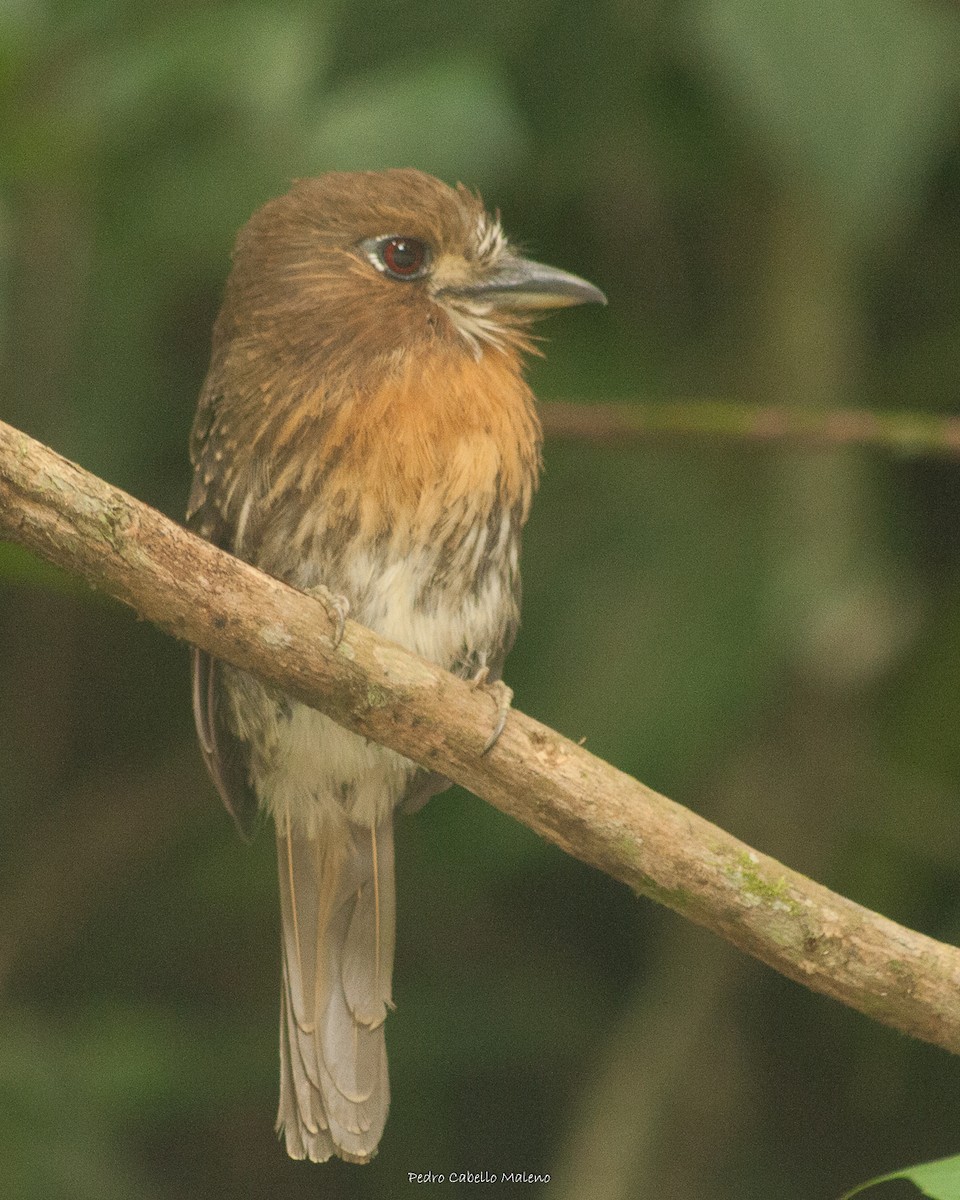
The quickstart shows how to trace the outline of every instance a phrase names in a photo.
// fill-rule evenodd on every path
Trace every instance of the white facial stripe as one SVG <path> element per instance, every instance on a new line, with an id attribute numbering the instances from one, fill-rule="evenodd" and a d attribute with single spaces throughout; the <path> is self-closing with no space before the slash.
<path id="1" fill-rule="evenodd" d="M 470 347 L 477 359 L 481 356 L 481 342 L 502 350 L 504 347 L 504 329 L 493 314 L 493 307 L 488 303 L 472 302 L 460 300 L 455 302 L 445 298 L 440 302 L 457 331 Z"/>
<path id="2" fill-rule="evenodd" d="M 476 230 L 477 254 L 481 260 L 490 260 L 496 258 L 505 248 L 506 240 L 499 218 L 491 218 L 484 212 L 478 219 Z"/>

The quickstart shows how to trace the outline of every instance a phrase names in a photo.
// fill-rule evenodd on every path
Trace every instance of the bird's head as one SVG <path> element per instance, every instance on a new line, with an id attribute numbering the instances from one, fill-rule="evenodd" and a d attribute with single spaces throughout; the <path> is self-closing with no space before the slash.
<path id="1" fill-rule="evenodd" d="M 282 355 L 303 368 L 357 374 L 441 345 L 478 357 L 487 352 L 528 347 L 526 332 L 531 321 L 552 308 L 605 301 L 602 292 L 579 277 L 526 259 L 509 245 L 498 218 L 487 213 L 480 199 L 460 184 L 455 188 L 412 168 L 377 172 L 335 173 L 297 182 L 291 191 L 261 208 L 240 233 L 216 338 L 220 344 L 242 345 L 246 354 Z"/>

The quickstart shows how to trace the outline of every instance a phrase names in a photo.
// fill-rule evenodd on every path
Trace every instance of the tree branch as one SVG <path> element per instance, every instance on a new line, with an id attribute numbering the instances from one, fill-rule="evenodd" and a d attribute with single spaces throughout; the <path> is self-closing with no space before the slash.
<path id="1" fill-rule="evenodd" d="M 84 471 L 16 430 L 0 423 L 0 533 L 124 602 L 164 630 L 261 677 L 351 728 L 455 780 L 564 850 L 715 932 L 785 975 L 911 1035 L 960 1054 L 960 950 L 909 930 L 807 879 L 655 792 L 520 712 L 514 711 L 490 754 L 480 754 L 497 714 L 491 696 L 348 620 L 342 642 L 333 649 L 335 620 L 320 601 L 296 591 L 193 536 L 157 512 Z"/>
<path id="2" fill-rule="evenodd" d="M 557 401 L 540 404 L 539 410 L 547 438 L 616 446 L 644 440 L 699 437 L 713 441 L 800 446 L 869 446 L 911 456 L 960 457 L 960 418 L 922 412 L 849 410 L 824 410 L 758 405 L 724 400 L 643 400 L 634 402 L 586 404 Z"/>

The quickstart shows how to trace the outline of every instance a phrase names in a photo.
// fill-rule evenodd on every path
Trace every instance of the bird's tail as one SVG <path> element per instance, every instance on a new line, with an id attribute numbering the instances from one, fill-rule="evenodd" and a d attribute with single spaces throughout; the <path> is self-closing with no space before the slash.
<path id="1" fill-rule="evenodd" d="M 392 814 L 373 830 L 351 826 L 347 840 L 331 845 L 278 827 L 278 849 L 283 941 L 283 982 L 280 1025 L 281 1077 L 277 1131 L 284 1131 L 289 1156 L 321 1162 L 335 1154 L 348 1161 L 366 1162 L 375 1154 L 386 1120 L 389 1104 L 389 1087 L 383 1023 L 390 1001 L 395 933 L 395 898 Z"/>

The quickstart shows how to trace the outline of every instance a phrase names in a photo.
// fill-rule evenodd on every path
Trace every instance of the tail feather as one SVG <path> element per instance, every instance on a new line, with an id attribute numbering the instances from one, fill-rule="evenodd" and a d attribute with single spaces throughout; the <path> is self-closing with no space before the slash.
<path id="1" fill-rule="evenodd" d="M 287 1151 L 291 1158 L 302 1159 L 309 1157 L 325 1162 L 336 1150 L 327 1130 L 319 1126 L 312 1113 L 312 1099 L 305 1075 L 301 1070 L 296 1077 L 292 1067 L 291 1048 L 295 1043 L 295 1037 L 289 1025 L 290 1011 L 287 996 L 289 989 L 284 969 L 284 985 L 281 996 L 280 1039 L 281 1074 L 281 1100 L 277 1129 L 284 1128 Z M 289 1111 L 291 1103 L 295 1106 L 296 1112 Z"/>
<path id="2" fill-rule="evenodd" d="M 356 1021 L 371 1028 L 382 1024 L 393 1005 L 391 992 L 395 938 L 394 865 L 391 823 L 387 852 L 380 854 L 379 836 L 371 840 L 372 870 L 368 879 L 359 890 L 347 935 L 341 971 L 346 1003 Z"/>
<path id="3" fill-rule="evenodd" d="M 395 926 L 392 818 L 371 831 L 353 827 L 345 844 L 330 846 L 285 830 L 277 832 L 283 935 L 283 993 L 281 1011 L 281 1086 L 277 1128 L 284 1131 L 290 1156 L 323 1162 L 334 1153 L 350 1161 L 367 1162 L 376 1151 L 390 1104 L 383 1024 L 390 1001 Z"/>

